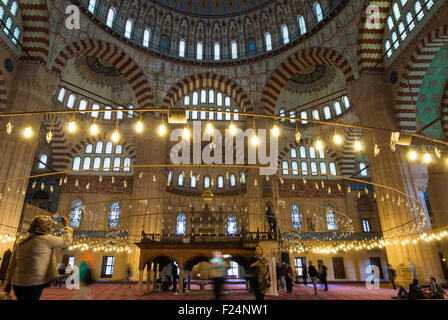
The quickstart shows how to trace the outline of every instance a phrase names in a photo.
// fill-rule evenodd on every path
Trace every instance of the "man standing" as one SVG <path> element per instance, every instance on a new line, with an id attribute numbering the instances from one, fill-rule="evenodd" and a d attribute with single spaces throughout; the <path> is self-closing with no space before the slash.
<path id="1" fill-rule="evenodd" d="M 320 280 L 323 285 L 324 283 L 325 289 L 325 291 L 328 291 L 327 276 L 327 268 L 324 264 L 323 261 L 319 261 L 319 270 Z"/>
<path id="2" fill-rule="evenodd" d="M 314 288 L 314 295 L 317 295 L 317 285 L 316 285 L 319 274 L 315 267 L 313 266 L 313 262 L 311 261 L 309 261 L 308 273 L 313 284 Z"/>
<path id="3" fill-rule="evenodd" d="M 396 271 L 394 270 L 390 264 L 388 264 L 387 267 L 388 267 L 388 271 L 389 279 L 393 286 L 393 290 L 396 290 L 395 280 L 396 276 Z"/>
<path id="4" fill-rule="evenodd" d="M 173 280 L 173 292 L 176 292 L 177 290 L 177 285 L 178 269 L 175 263 L 173 261 L 172 263 L 172 267 L 171 272 Z"/>

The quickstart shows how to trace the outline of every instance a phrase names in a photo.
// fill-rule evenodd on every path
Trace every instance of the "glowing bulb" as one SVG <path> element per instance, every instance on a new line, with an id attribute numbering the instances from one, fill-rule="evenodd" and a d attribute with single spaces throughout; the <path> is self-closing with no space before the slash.
<path id="1" fill-rule="evenodd" d="M 158 131 L 158 132 L 160 136 L 164 136 L 165 135 L 167 130 L 165 124 L 163 123 L 159 126 Z"/>
<path id="2" fill-rule="evenodd" d="M 120 132 L 119 134 L 118 130 L 115 130 L 112 135 L 111 138 L 112 142 L 116 143 L 117 142 L 120 140 Z"/>
<path id="3" fill-rule="evenodd" d="M 53 135 L 54 134 L 50 131 L 49 131 L 46 136 L 46 139 L 47 143 L 50 143 L 52 139 Z"/>
<path id="4" fill-rule="evenodd" d="M 136 127 L 135 128 L 137 133 L 139 133 L 143 132 L 143 122 L 140 120 L 138 120 L 136 124 Z"/>
<path id="5" fill-rule="evenodd" d="M 9 135 L 11 134 L 13 129 L 13 124 L 12 126 L 11 122 L 8 122 L 7 127 L 6 125 L 7 129 L 6 131 L 7 133 Z"/>
<path id="6" fill-rule="evenodd" d="M 424 162 L 427 163 L 431 162 L 432 158 L 430 154 L 429 153 L 425 153 L 423 157 Z"/>
<path id="7" fill-rule="evenodd" d="M 25 128 L 23 133 L 24 137 L 28 139 L 29 138 L 33 135 L 33 132 L 31 127 L 29 126 Z"/>
<path id="8" fill-rule="evenodd" d="M 315 145 L 317 150 L 319 151 L 323 149 L 323 142 L 319 139 L 317 140 Z"/>
<path id="9" fill-rule="evenodd" d="M 333 138 L 334 143 L 338 145 L 342 144 L 342 139 L 341 135 L 337 134 L 335 134 Z"/>
<path id="10" fill-rule="evenodd" d="M 237 128 L 232 122 L 229 127 L 230 131 L 230 132 L 232 135 L 236 135 L 237 129 Z"/>
<path id="11" fill-rule="evenodd" d="M 417 158 L 417 153 L 414 151 L 410 151 L 408 155 L 408 156 L 410 160 L 415 161 Z"/>
<path id="12" fill-rule="evenodd" d="M 356 140 L 354 144 L 354 147 L 356 151 L 361 151 L 362 149 L 362 145 L 360 141 Z"/>
<path id="13" fill-rule="evenodd" d="M 68 129 L 70 133 L 74 133 L 76 131 L 77 125 L 76 127 L 76 122 L 74 121 L 70 121 L 68 127 Z"/>
<path id="14" fill-rule="evenodd" d="M 278 137 L 280 133 L 280 131 L 277 125 L 274 125 L 272 131 L 274 135 L 274 136 Z"/>
<path id="15" fill-rule="evenodd" d="M 188 127 L 185 127 L 183 131 L 183 136 L 185 139 L 189 139 L 190 137 L 190 131 Z"/>
<path id="16" fill-rule="evenodd" d="M 254 134 L 254 135 L 251 140 L 252 141 L 252 145 L 255 146 L 257 146 L 259 144 L 259 140 L 258 136 Z"/>
<path id="17" fill-rule="evenodd" d="M 93 135 L 97 135 L 99 132 L 99 128 L 97 124 L 95 123 L 91 125 L 90 129 L 90 133 Z"/>
<path id="18" fill-rule="evenodd" d="M 214 129 L 212 124 L 211 123 L 207 123 L 206 128 L 206 132 L 210 135 L 213 133 Z"/>

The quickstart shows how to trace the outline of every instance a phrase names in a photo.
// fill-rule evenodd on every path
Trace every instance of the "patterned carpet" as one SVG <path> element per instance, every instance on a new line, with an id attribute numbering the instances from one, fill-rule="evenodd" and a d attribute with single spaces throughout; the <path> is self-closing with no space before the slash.
<path id="1" fill-rule="evenodd" d="M 318 285 L 318 295 L 314 297 L 314 291 L 312 286 L 295 285 L 292 294 L 287 294 L 284 290 L 280 289 L 279 296 L 266 296 L 266 300 L 391 300 L 391 295 L 396 295 L 396 291 L 384 285 L 378 290 L 369 290 L 364 285 L 346 284 L 330 284 L 327 292 L 323 291 L 322 286 Z M 213 296 L 211 294 L 191 294 L 187 293 L 183 296 L 176 295 L 171 292 L 145 294 L 142 298 L 137 295 L 137 285 L 133 284 L 131 289 L 128 285 L 120 284 L 95 284 L 90 287 L 90 294 L 93 300 L 212 300 Z M 248 293 L 244 285 L 238 284 L 226 284 L 224 290 L 226 291 L 223 300 L 254 300 L 254 296 Z M 65 288 L 56 288 L 52 287 L 44 290 L 41 300 L 71 300 L 76 299 L 76 294 L 75 290 L 69 290 Z M 192 286 L 192 290 L 198 290 L 199 286 Z M 212 290 L 211 286 L 206 286 L 206 290 Z"/>

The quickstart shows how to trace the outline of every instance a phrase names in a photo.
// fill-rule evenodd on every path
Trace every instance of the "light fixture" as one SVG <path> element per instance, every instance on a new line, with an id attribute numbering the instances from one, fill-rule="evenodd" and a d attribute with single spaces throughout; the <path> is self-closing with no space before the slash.
<path id="1" fill-rule="evenodd" d="M 185 128 L 184 126 L 183 132 L 183 136 L 185 139 L 189 139 L 190 137 L 190 130 L 187 125 Z"/>
<path id="2" fill-rule="evenodd" d="M 11 122 L 10 122 L 8 122 L 6 126 L 6 131 L 9 136 L 12 132 L 13 128 L 13 126 Z"/>
<path id="3" fill-rule="evenodd" d="M 143 123 L 141 117 L 140 117 L 136 124 L 135 128 L 137 133 L 142 133 L 144 128 Z"/>
<path id="4" fill-rule="evenodd" d="M 117 129 L 112 133 L 111 138 L 112 142 L 117 143 L 120 139 L 121 135 L 120 137 L 120 134 Z"/>
<path id="5" fill-rule="evenodd" d="M 237 128 L 233 122 L 234 121 L 232 121 L 229 127 L 230 133 L 234 136 L 236 135 L 237 129 Z"/>
<path id="6" fill-rule="evenodd" d="M 165 124 L 164 125 L 164 120 L 162 116 L 162 122 L 159 127 L 158 129 L 158 133 L 160 136 L 164 136 L 165 135 L 167 130 Z"/>
<path id="7" fill-rule="evenodd" d="M 32 137 L 33 133 L 33 131 L 31 127 L 29 126 L 25 128 L 23 132 L 24 137 L 27 138 L 27 139 Z"/>
<path id="8" fill-rule="evenodd" d="M 323 143 L 321 139 L 319 138 L 318 138 L 315 144 L 316 149 L 319 151 L 323 149 Z"/>
<path id="9" fill-rule="evenodd" d="M 47 143 L 51 143 L 51 142 L 53 135 L 52 131 L 50 130 L 46 135 L 46 139 Z"/>
<path id="10" fill-rule="evenodd" d="M 432 158 L 430 154 L 426 152 L 425 153 L 423 157 L 424 162 L 427 163 L 431 162 L 432 160 Z"/>
<path id="11" fill-rule="evenodd" d="M 272 131 L 273 135 L 277 137 L 280 135 L 280 131 L 278 126 L 275 124 L 274 125 Z"/>
<path id="12" fill-rule="evenodd" d="M 413 161 L 415 161 L 417 158 L 417 153 L 415 151 L 411 150 L 408 154 L 409 159 Z"/>
<path id="13" fill-rule="evenodd" d="M 212 135 L 214 131 L 214 129 L 213 124 L 209 122 L 208 124 L 207 122 L 206 128 L 206 132 L 210 135 Z"/>
<path id="14" fill-rule="evenodd" d="M 333 137 L 333 139 L 334 143 L 338 145 L 342 144 L 343 140 L 342 141 L 342 136 L 340 134 L 336 133 L 335 133 Z"/>
<path id="15" fill-rule="evenodd" d="M 357 139 L 354 143 L 354 147 L 357 152 L 358 150 L 358 152 L 362 150 L 363 147 L 360 141 L 358 140 Z"/>
<path id="16" fill-rule="evenodd" d="M 257 135 L 256 136 L 255 132 L 251 139 L 252 145 L 256 147 L 259 143 L 259 139 Z"/>
<path id="17" fill-rule="evenodd" d="M 96 119 L 95 119 L 93 124 L 90 127 L 90 133 L 93 135 L 97 135 L 99 132 L 99 128 L 97 124 L 96 123 Z"/>
<path id="18" fill-rule="evenodd" d="M 73 120 L 69 122 L 68 126 L 68 130 L 70 133 L 74 133 L 75 132 L 77 128 L 75 120 Z"/>

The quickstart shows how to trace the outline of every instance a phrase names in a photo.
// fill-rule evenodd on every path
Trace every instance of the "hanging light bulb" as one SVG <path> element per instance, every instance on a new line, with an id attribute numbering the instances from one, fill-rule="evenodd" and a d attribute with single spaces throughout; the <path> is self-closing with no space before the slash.
<path id="1" fill-rule="evenodd" d="M 164 136 L 165 135 L 167 130 L 165 125 L 164 122 L 163 118 L 162 117 L 162 122 L 158 129 L 158 133 L 160 136 Z"/>
<path id="2" fill-rule="evenodd" d="M 188 127 L 184 127 L 183 132 L 183 136 L 185 139 L 189 139 L 190 137 L 190 129 Z"/>
<path id="3" fill-rule="evenodd" d="M 315 144 L 316 149 L 319 151 L 323 149 L 323 143 L 321 139 L 319 138 L 318 138 Z"/>
<path id="4" fill-rule="evenodd" d="M 32 137 L 33 133 L 33 131 L 31 127 L 29 126 L 25 128 L 23 132 L 24 137 L 27 139 Z"/>
<path id="5" fill-rule="evenodd" d="M 295 139 L 297 143 L 300 143 L 301 137 L 301 133 L 297 130 L 296 129 Z"/>
<path id="6" fill-rule="evenodd" d="M 374 155 L 375 157 L 378 156 L 379 152 L 380 154 L 380 149 L 378 145 L 376 144 L 375 143 L 374 150 Z"/>
<path id="7" fill-rule="evenodd" d="M 75 132 L 77 128 L 76 124 L 77 123 L 73 120 L 69 122 L 68 126 L 68 130 L 70 133 L 74 133 Z"/>
<path id="8" fill-rule="evenodd" d="M 6 131 L 9 136 L 11 134 L 13 129 L 13 124 L 12 126 L 11 122 L 8 122 L 6 126 Z"/>
<path id="9" fill-rule="evenodd" d="M 358 150 L 358 152 L 362 150 L 363 147 L 360 141 L 358 140 L 357 139 L 354 143 L 354 147 L 357 152 Z"/>
<path id="10" fill-rule="evenodd" d="M 424 162 L 427 163 L 431 162 L 432 160 L 432 158 L 430 154 L 426 152 L 425 153 L 423 157 Z"/>
<path id="11" fill-rule="evenodd" d="M 230 133 L 234 136 L 236 135 L 237 129 L 236 125 L 232 122 L 234 121 L 232 121 L 229 127 Z"/>
<path id="12" fill-rule="evenodd" d="M 251 139 L 252 145 L 256 147 L 256 145 L 257 147 L 259 143 L 259 139 L 257 135 L 255 134 L 254 134 Z"/>
<path id="13" fill-rule="evenodd" d="M 53 135 L 53 134 L 50 130 L 46 135 L 46 139 L 47 143 L 50 143 L 52 139 Z"/>
<path id="14" fill-rule="evenodd" d="M 117 131 L 119 130 L 116 130 L 112 133 L 111 138 L 112 142 L 117 143 L 120 139 L 121 137 L 119 132 Z"/>
<path id="15" fill-rule="evenodd" d="M 338 145 L 342 144 L 343 140 L 342 142 L 342 136 L 340 134 L 336 133 L 335 133 L 333 137 L 333 139 L 334 143 Z"/>
<path id="16" fill-rule="evenodd" d="M 144 128 L 143 123 L 141 119 L 141 117 L 137 122 L 135 128 L 137 133 L 142 133 Z"/>
<path id="17" fill-rule="evenodd" d="M 441 156 L 441 153 L 440 148 L 439 150 L 436 146 L 434 150 L 434 151 L 438 159 L 439 158 L 440 160 Z"/>
<path id="18" fill-rule="evenodd" d="M 210 135 L 212 135 L 214 131 L 214 129 L 213 124 L 209 122 L 208 124 L 207 122 L 206 128 L 206 132 Z"/>
<path id="19" fill-rule="evenodd" d="M 99 128 L 95 121 L 90 127 L 90 133 L 95 136 L 96 135 L 99 133 Z"/>
<path id="20" fill-rule="evenodd" d="M 280 130 L 279 128 L 275 123 L 272 130 L 273 135 L 277 137 L 280 135 Z"/>
<path id="21" fill-rule="evenodd" d="M 410 160 L 415 161 L 417 158 L 417 153 L 413 150 L 411 150 L 408 154 L 408 156 Z"/>

